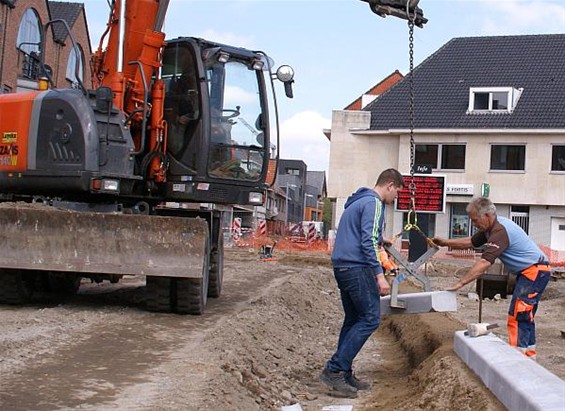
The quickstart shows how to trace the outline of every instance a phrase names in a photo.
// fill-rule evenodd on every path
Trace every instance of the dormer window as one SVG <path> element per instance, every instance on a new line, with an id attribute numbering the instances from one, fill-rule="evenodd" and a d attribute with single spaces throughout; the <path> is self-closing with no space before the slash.
<path id="1" fill-rule="evenodd" d="M 469 104 L 468 113 L 512 113 L 518 101 L 523 90 L 523 88 L 518 89 L 510 87 L 489 87 L 487 88 L 470 88 L 469 95 Z"/>

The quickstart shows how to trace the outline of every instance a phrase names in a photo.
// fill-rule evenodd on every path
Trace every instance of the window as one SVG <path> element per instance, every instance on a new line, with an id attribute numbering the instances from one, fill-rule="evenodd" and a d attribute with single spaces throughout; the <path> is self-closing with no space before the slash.
<path id="1" fill-rule="evenodd" d="M 565 171 L 565 145 L 554 145 L 552 148 L 552 154 L 551 171 Z"/>
<path id="2" fill-rule="evenodd" d="M 511 206 L 510 215 L 512 221 L 518 225 L 528 234 L 529 232 L 529 206 Z"/>
<path id="3" fill-rule="evenodd" d="M 458 169 L 465 170 L 465 155 L 466 145 L 442 145 L 442 149 L 441 166 L 442 169 Z"/>
<path id="4" fill-rule="evenodd" d="M 523 90 L 522 88 L 518 89 L 510 87 L 491 87 L 489 88 L 470 88 L 468 113 L 477 112 L 512 112 L 516 106 L 517 103 Z"/>
<path id="5" fill-rule="evenodd" d="M 286 170 L 286 174 L 291 175 L 299 176 L 300 175 L 300 171 L 299 169 L 287 168 Z"/>
<path id="6" fill-rule="evenodd" d="M 415 164 L 427 165 L 431 165 L 432 168 L 438 168 L 438 149 L 439 145 L 416 144 L 415 149 Z"/>
<path id="7" fill-rule="evenodd" d="M 491 153 L 490 170 L 525 170 L 525 145 L 491 145 Z"/>
<path id="8" fill-rule="evenodd" d="M 200 90 L 194 55 L 191 49 L 187 46 L 176 44 L 166 48 L 163 55 L 162 77 L 165 83 L 166 92 L 165 97 L 165 113 L 164 117 L 168 124 L 168 131 L 167 150 L 175 158 L 192 170 L 198 170 L 201 153 L 200 144 L 201 139 L 199 121 L 201 115 L 200 104 Z M 217 128 L 215 132 L 221 132 L 222 128 Z"/>
<path id="9" fill-rule="evenodd" d="M 70 53 L 66 70 L 66 78 L 71 82 L 73 86 L 77 86 L 78 84 L 77 78 L 75 72 L 76 66 L 78 62 L 78 79 L 82 82 L 84 78 L 84 62 L 83 51 L 78 44 L 76 48 L 72 48 Z"/>
<path id="10" fill-rule="evenodd" d="M 20 23 L 16 43 L 16 47 L 24 54 L 22 72 L 23 77 L 34 79 L 38 78 L 40 60 L 42 32 L 40 22 L 37 14 L 32 8 L 28 8 L 24 14 Z"/>
<path id="11" fill-rule="evenodd" d="M 17 39 L 17 48 L 27 54 L 29 54 L 33 52 L 38 53 L 40 52 L 41 38 L 41 32 L 39 19 L 34 9 L 28 8 L 24 14 L 20 23 Z"/>
<path id="12" fill-rule="evenodd" d="M 457 238 L 466 237 L 470 236 L 470 223 L 465 204 L 452 204 L 451 209 L 450 238 Z"/>
<path id="13" fill-rule="evenodd" d="M 228 61 L 208 59 L 207 63 L 207 73 L 209 80 L 209 91 L 211 110 L 211 126 L 213 131 L 211 137 L 211 146 L 208 158 L 208 172 L 212 177 L 242 180 L 258 181 L 266 167 L 266 155 L 268 151 L 264 149 L 265 135 L 264 108 L 258 74 L 251 65 L 237 59 L 230 59 L 227 55 Z"/>
<path id="14" fill-rule="evenodd" d="M 430 165 L 433 169 L 456 170 L 465 170 L 465 160 L 466 146 L 462 144 L 417 144 L 415 148 L 415 164 L 422 165 Z"/>

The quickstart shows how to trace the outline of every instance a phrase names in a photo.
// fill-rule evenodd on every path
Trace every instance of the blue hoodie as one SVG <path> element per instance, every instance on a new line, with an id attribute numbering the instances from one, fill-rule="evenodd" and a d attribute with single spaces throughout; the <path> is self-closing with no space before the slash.
<path id="1" fill-rule="evenodd" d="M 333 266 L 339 268 L 364 266 L 373 268 L 375 275 L 384 272 L 380 263 L 378 246 L 383 240 L 382 234 L 384 222 L 385 206 L 381 199 L 373 189 L 364 187 L 359 189 L 347 199 L 338 227 L 332 258 Z"/>

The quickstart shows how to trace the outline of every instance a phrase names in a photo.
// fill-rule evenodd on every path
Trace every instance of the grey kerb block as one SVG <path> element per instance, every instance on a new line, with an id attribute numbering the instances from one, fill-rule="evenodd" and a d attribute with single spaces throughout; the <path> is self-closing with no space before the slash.
<path id="1" fill-rule="evenodd" d="M 456 331 L 454 339 L 454 347 L 457 354 L 480 378 L 483 382 L 500 401 L 504 405 L 511 411 L 528 411 L 532 410 L 547 411 L 565 411 L 565 382 L 532 360 L 491 333 L 487 335 L 476 337 L 465 336 L 463 331 Z"/>
<path id="2" fill-rule="evenodd" d="M 381 315 L 395 314 L 414 313 L 442 312 L 457 311 L 457 301 L 455 292 L 441 291 L 434 291 L 430 292 L 424 292 L 404 294 L 398 294 L 398 300 L 405 302 L 405 308 L 394 308 L 390 307 L 390 296 L 381 297 L 380 303 Z"/>

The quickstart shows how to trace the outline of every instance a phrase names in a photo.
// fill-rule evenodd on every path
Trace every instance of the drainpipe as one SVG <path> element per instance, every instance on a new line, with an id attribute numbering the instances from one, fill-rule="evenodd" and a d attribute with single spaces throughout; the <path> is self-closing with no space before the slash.
<path id="1" fill-rule="evenodd" d="M 2 46 L 2 52 L 0 58 L 0 93 L 3 93 L 3 69 L 5 57 L 6 40 L 6 36 L 8 20 L 9 9 L 12 9 L 16 6 L 13 4 L 13 0 L 0 0 L 0 4 L 8 5 L 2 7 L 3 14 L 2 29 L 2 43 L 1 48 Z"/>
<path id="2" fill-rule="evenodd" d="M 2 33 L 0 33 L 2 36 L 2 54 L 0 57 L 0 93 L 4 93 L 4 59 L 6 56 L 6 34 L 8 22 L 8 15 L 10 12 L 8 8 L 13 9 L 14 5 L 10 3 L 6 3 L 6 0 L 2 0 L 2 4 L 8 4 L 8 7 L 2 5 L 2 12 L 3 16 L 2 23 Z"/>

